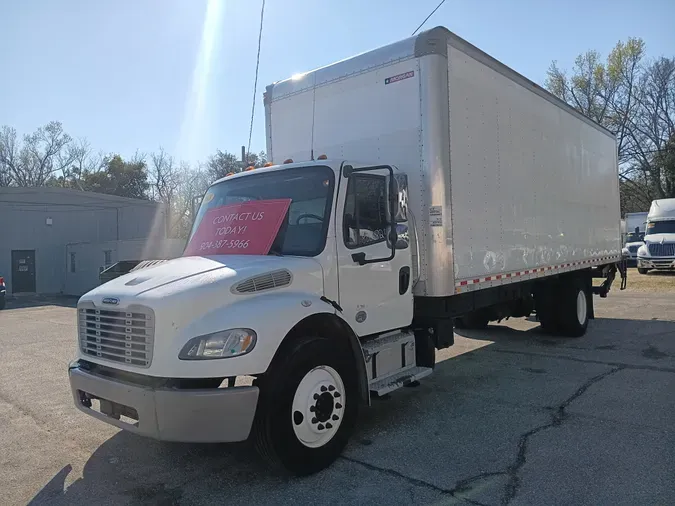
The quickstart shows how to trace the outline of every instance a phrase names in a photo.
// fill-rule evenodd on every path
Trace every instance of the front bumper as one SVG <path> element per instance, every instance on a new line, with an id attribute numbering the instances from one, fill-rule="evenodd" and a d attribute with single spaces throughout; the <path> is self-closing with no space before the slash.
<path id="1" fill-rule="evenodd" d="M 662 269 L 664 270 L 675 269 L 675 258 L 671 257 L 638 257 L 637 262 L 639 268 L 656 269 Z"/>
<path id="2" fill-rule="evenodd" d="M 131 432 L 158 440 L 184 442 L 229 442 L 242 441 L 248 438 L 255 414 L 259 390 L 255 386 L 212 389 L 159 389 L 136 385 L 93 374 L 74 365 L 69 370 L 69 378 L 74 401 L 78 409 L 100 420 Z M 98 400 L 104 413 L 91 408 L 91 399 Z M 121 420 L 120 414 L 129 422 Z"/>

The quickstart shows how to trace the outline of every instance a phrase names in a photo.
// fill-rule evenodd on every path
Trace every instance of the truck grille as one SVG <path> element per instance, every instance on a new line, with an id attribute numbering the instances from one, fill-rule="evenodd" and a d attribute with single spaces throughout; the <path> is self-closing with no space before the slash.
<path id="1" fill-rule="evenodd" d="M 78 326 L 80 346 L 81 350 L 84 354 L 115 362 L 146 368 L 151 365 L 154 337 L 154 314 L 151 309 L 139 306 L 135 306 L 122 310 L 98 309 L 86 303 L 78 307 Z"/>
<path id="2" fill-rule="evenodd" d="M 632 245 L 628 247 L 628 251 L 631 253 L 636 253 L 639 248 L 639 246 L 637 245 Z"/>
<path id="3" fill-rule="evenodd" d="M 658 243 L 654 244 L 649 244 L 649 251 L 651 256 L 660 257 L 664 257 L 675 256 L 675 243 L 665 243 L 661 244 Z"/>

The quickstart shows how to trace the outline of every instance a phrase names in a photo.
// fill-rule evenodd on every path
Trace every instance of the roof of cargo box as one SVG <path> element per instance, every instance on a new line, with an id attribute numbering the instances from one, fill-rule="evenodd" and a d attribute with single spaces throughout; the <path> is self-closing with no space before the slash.
<path id="1" fill-rule="evenodd" d="M 270 103 L 276 100 L 296 94 L 368 71 L 395 63 L 432 54 L 438 54 L 447 57 L 448 44 L 464 53 L 568 112 L 602 132 L 614 137 L 613 133 L 576 110 L 565 102 L 530 80 L 442 26 L 438 26 L 412 37 L 303 73 L 267 86 L 264 96 L 265 103 Z"/>

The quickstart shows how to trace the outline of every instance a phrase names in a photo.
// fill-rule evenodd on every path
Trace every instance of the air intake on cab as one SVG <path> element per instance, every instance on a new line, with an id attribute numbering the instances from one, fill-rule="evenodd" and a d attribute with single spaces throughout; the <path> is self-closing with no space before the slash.
<path id="1" fill-rule="evenodd" d="M 281 269 L 253 277 L 236 284 L 232 289 L 233 293 L 252 293 L 290 285 L 292 277 L 291 272 L 285 269 Z"/>

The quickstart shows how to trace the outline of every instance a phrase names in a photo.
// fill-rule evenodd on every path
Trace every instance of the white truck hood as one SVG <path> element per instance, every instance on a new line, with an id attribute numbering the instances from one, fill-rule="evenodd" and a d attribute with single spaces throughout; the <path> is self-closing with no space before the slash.
<path id="1" fill-rule="evenodd" d="M 314 279 L 312 292 L 323 287 L 322 271 L 319 263 L 309 258 L 239 255 L 224 255 L 209 257 L 182 257 L 147 268 L 132 272 L 112 280 L 90 291 L 82 297 L 81 301 L 91 301 L 97 306 L 103 305 L 103 300 L 107 299 L 115 305 L 123 307 L 131 303 L 163 298 L 185 292 L 191 292 L 197 289 L 213 288 L 217 285 L 220 293 L 227 292 L 234 283 L 257 275 L 284 268 L 289 270 L 293 275 L 306 274 Z"/>
<path id="2" fill-rule="evenodd" d="M 671 233 L 663 233 L 661 234 L 650 234 L 645 237 L 645 243 L 651 244 L 668 243 L 675 242 L 675 234 Z"/>

